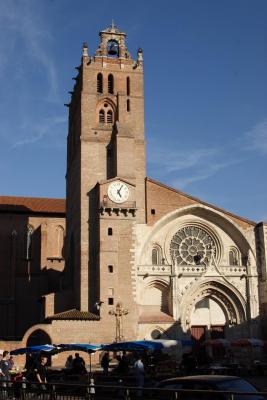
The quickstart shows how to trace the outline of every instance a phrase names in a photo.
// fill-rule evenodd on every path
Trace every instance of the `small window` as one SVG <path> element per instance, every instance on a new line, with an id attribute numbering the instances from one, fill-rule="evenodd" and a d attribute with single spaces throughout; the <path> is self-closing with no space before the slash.
<path id="1" fill-rule="evenodd" d="M 154 215 L 155 215 L 155 209 L 151 209 L 151 214 Z"/>
<path id="2" fill-rule="evenodd" d="M 231 249 L 229 252 L 229 265 L 234 266 L 240 265 L 239 264 L 238 254 L 236 249 Z"/>
<path id="3" fill-rule="evenodd" d="M 157 248 L 153 248 L 152 251 L 152 265 L 158 265 L 159 261 L 158 263 L 159 259 L 159 255 L 158 253 L 159 253 Z"/>
<path id="4" fill-rule="evenodd" d="M 128 98 L 127 103 L 127 112 L 130 112 L 130 101 Z"/>
<path id="5" fill-rule="evenodd" d="M 127 91 L 127 96 L 130 96 L 130 77 L 127 77 L 126 81 Z"/>
<path id="6" fill-rule="evenodd" d="M 105 123 L 105 113 L 103 109 L 102 108 L 99 112 L 99 122 L 101 123 Z"/>
<path id="7" fill-rule="evenodd" d="M 111 236 L 113 235 L 113 231 L 111 227 L 109 227 L 108 230 L 108 235 Z"/>
<path id="8" fill-rule="evenodd" d="M 113 123 L 113 114 L 111 110 L 110 109 L 107 113 L 107 123 Z"/>
<path id="9" fill-rule="evenodd" d="M 114 299 L 111 297 L 109 297 L 108 300 L 108 305 L 113 305 L 114 303 Z"/>
<path id="10" fill-rule="evenodd" d="M 97 76 L 97 92 L 99 93 L 103 93 L 103 77 L 101 73 L 100 72 Z"/>
<path id="11" fill-rule="evenodd" d="M 109 74 L 108 77 L 108 92 L 109 94 L 113 94 L 114 92 L 114 79 L 112 74 Z"/>
<path id="12" fill-rule="evenodd" d="M 108 265 L 108 269 L 109 273 L 113 273 L 113 265 Z"/>

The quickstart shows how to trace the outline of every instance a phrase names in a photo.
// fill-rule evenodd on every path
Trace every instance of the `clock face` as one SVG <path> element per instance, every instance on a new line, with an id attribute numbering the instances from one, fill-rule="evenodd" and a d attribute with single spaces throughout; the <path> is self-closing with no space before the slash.
<path id="1" fill-rule="evenodd" d="M 108 196 L 113 202 L 120 203 L 126 202 L 129 196 L 129 191 L 128 187 L 125 183 L 118 181 L 114 181 L 109 185 L 108 190 Z"/>

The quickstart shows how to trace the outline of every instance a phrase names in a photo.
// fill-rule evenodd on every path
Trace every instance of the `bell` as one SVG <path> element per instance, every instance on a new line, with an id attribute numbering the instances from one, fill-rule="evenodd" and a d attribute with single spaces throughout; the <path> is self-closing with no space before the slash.
<path id="1" fill-rule="evenodd" d="M 111 55 L 116 55 L 117 53 L 117 45 L 113 43 L 112 43 L 109 48 L 108 53 Z"/>

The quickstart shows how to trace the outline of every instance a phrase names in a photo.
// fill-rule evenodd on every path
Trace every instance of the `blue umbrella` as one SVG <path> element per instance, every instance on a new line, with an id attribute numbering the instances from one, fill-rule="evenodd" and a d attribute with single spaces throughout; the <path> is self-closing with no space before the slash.
<path id="1" fill-rule="evenodd" d="M 150 340 L 132 341 L 118 342 L 107 345 L 102 346 L 103 350 L 110 351 L 132 351 L 153 350 L 160 350 L 172 347 L 173 346 L 187 346 L 192 344 L 192 341 L 188 339 L 176 340 L 162 340 Z"/>
<path id="2" fill-rule="evenodd" d="M 55 346 L 46 344 L 46 345 L 29 346 L 24 348 L 19 348 L 14 350 L 10 352 L 10 355 L 18 355 L 34 353 L 45 352 L 49 353 L 53 352 L 57 352 L 57 347 Z"/>
<path id="3" fill-rule="evenodd" d="M 103 345 L 102 344 L 102 349 L 106 351 L 140 351 L 147 350 L 148 348 L 148 346 L 142 344 L 135 341 L 129 341 L 127 342 L 116 342 L 111 344 Z"/>
<path id="4" fill-rule="evenodd" d="M 92 353 L 96 351 L 101 349 L 101 345 L 83 344 L 61 344 L 57 345 L 58 350 L 61 351 L 83 351 L 88 353 Z"/>
<path id="5" fill-rule="evenodd" d="M 79 344 L 75 343 L 77 344 L 61 344 L 57 345 L 57 347 L 59 350 L 60 351 L 83 351 L 88 353 L 89 354 L 90 362 L 90 374 L 91 372 L 91 367 L 92 369 L 91 362 L 91 354 L 97 351 L 98 350 L 102 349 L 102 347 L 101 345 L 83 344 Z"/>
<path id="6" fill-rule="evenodd" d="M 176 346 L 188 346 L 192 345 L 192 340 L 188 339 L 175 340 L 167 339 L 159 339 L 155 340 L 149 340 L 137 341 L 135 342 L 145 346 L 149 349 L 154 350 L 161 350 L 169 348 Z"/>

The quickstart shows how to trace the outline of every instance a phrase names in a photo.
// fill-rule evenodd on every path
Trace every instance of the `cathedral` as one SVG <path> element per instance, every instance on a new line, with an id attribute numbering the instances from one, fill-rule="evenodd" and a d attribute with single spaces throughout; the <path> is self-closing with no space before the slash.
<path id="1" fill-rule="evenodd" d="M 100 43 L 93 55 L 89 50 L 87 44 L 83 43 L 81 63 L 78 67 L 70 102 L 67 106 L 69 111 L 67 145 L 66 199 L 35 198 L 0 196 L 1 235 L 0 348 L 9 349 L 43 343 L 108 343 L 121 340 L 169 338 L 174 339 L 190 338 L 199 341 L 210 338 L 263 338 L 267 328 L 267 223 L 250 221 L 207 203 L 146 176 L 146 159 L 144 118 L 143 51 L 138 49 L 136 58 L 132 58 L 126 46 L 126 34 L 113 25 L 99 33 Z"/>

